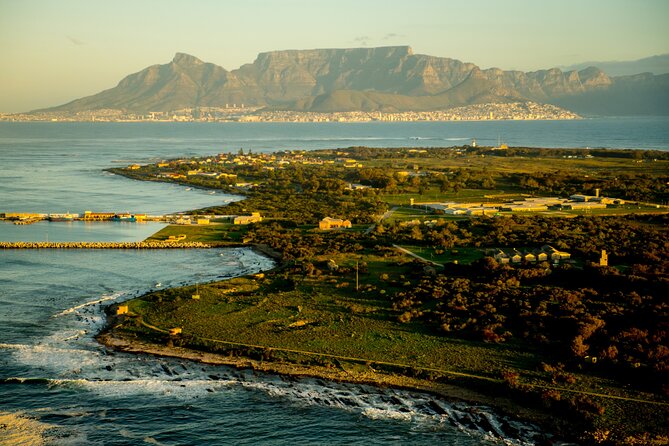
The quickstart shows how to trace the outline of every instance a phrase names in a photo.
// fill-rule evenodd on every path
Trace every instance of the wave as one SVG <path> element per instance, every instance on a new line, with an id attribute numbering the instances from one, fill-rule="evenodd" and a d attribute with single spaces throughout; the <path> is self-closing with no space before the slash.
<path id="1" fill-rule="evenodd" d="M 90 306 L 99 304 L 106 301 L 118 299 L 124 293 L 114 293 L 116 294 L 109 295 L 93 301 L 86 302 L 82 304 L 69 308 L 51 317 L 58 317 L 73 313 L 80 309 Z"/>

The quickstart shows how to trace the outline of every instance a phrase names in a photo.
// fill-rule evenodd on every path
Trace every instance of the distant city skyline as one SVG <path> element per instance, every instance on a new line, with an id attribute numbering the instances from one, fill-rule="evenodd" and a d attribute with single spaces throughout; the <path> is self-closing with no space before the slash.
<path id="1" fill-rule="evenodd" d="M 206 0 L 187 2 L 173 0 L 100 2 L 83 0 L 58 1 L 54 0 L 0 0 L 0 55 L 4 63 L 0 75 L 0 112 L 18 112 L 57 105 L 113 87 L 125 76 L 151 65 L 168 63 L 176 52 L 184 52 L 231 70 L 253 61 L 259 52 L 288 49 L 342 48 L 410 45 L 416 53 L 457 59 L 477 64 L 482 68 L 494 67 L 529 71 L 592 61 L 632 60 L 669 53 L 669 31 L 665 25 L 669 13 L 669 1 L 661 0 L 590 0 L 585 2 L 572 0 L 548 3 L 525 0 L 495 1 L 491 0 L 449 1 L 444 0 L 384 1 L 379 0 L 326 2 L 317 0 L 253 0 L 232 3 Z"/>

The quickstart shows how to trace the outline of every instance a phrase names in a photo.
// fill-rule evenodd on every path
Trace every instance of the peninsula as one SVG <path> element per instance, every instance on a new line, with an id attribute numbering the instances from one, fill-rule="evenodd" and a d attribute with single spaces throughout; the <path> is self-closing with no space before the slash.
<path id="1" fill-rule="evenodd" d="M 241 151 L 196 158 L 166 160 L 150 165 L 110 169 L 114 173 L 141 180 L 171 182 L 244 194 L 246 199 L 225 206 L 192 211 L 189 221 L 217 214 L 205 225 L 171 225 L 146 241 L 159 243 L 183 234 L 185 240 L 252 245 L 278 259 L 276 269 L 220 282 L 162 290 L 110 307 L 110 323 L 98 340 L 112 347 L 282 373 L 420 389 L 449 397 L 488 404 L 522 419 L 534 421 L 560 437 L 588 444 L 666 444 L 669 403 L 666 390 L 668 364 L 666 291 L 669 279 L 669 212 L 666 185 L 669 180 L 669 156 L 666 152 L 594 149 L 547 149 L 466 146 L 445 148 L 358 148 L 254 154 Z M 495 432 L 502 437 L 513 430 L 506 425 Z"/>

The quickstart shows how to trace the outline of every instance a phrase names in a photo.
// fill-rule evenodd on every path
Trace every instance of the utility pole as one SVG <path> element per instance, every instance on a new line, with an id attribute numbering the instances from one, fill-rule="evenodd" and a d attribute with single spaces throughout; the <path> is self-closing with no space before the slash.
<path id="1" fill-rule="evenodd" d="M 359 287 L 359 279 L 358 266 L 359 262 L 360 261 L 356 260 L 356 291 L 358 291 Z"/>

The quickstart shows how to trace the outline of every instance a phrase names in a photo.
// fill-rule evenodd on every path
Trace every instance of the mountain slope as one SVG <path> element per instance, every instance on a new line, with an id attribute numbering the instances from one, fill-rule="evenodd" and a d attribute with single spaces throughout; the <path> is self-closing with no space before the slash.
<path id="1" fill-rule="evenodd" d="M 663 54 L 632 61 L 616 61 L 594 62 L 588 62 L 574 65 L 564 69 L 571 70 L 579 70 L 591 66 L 596 66 L 611 76 L 626 76 L 648 72 L 657 75 L 665 74 L 669 73 L 669 54 Z"/>
<path id="2" fill-rule="evenodd" d="M 482 70 L 475 65 L 452 59 L 416 54 L 407 46 L 371 48 L 273 51 L 259 54 L 254 62 L 231 71 L 183 53 L 177 53 L 172 61 L 163 65 L 154 65 L 126 77 L 114 88 L 45 111 L 75 112 L 94 109 L 120 109 L 132 112 L 166 111 L 198 107 L 225 107 L 227 103 L 304 111 L 382 111 L 435 110 L 477 103 L 531 101 L 570 105 L 573 111 L 594 110 L 600 114 L 610 110 L 620 110 L 614 105 L 635 102 L 635 113 L 669 113 L 669 106 L 634 99 L 666 96 L 666 80 L 649 74 L 638 77 L 611 78 L 597 68 L 591 67 L 581 70 L 564 72 L 556 68 L 526 73 L 496 69 Z"/>

